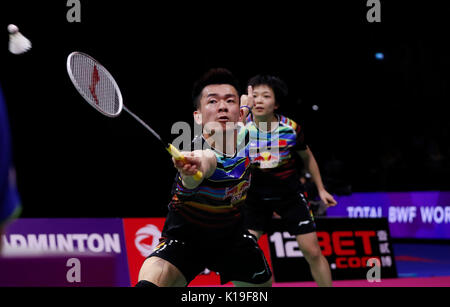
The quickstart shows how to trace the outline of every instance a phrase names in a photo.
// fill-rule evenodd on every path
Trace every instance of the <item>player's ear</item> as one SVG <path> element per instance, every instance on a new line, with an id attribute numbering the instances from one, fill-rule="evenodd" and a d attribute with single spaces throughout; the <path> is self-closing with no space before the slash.
<path id="1" fill-rule="evenodd" d="M 202 125 L 202 115 L 200 111 L 196 110 L 193 114 L 195 123 L 199 125 Z"/>

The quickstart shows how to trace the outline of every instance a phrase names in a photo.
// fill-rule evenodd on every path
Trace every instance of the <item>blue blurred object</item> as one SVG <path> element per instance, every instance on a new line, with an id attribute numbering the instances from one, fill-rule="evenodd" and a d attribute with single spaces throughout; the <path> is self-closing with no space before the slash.
<path id="1" fill-rule="evenodd" d="M 2 92 L 0 86 L 0 226 L 10 219 L 16 217 L 20 212 L 20 200 L 15 181 L 15 172 L 12 164 L 11 143 L 8 117 L 7 114 L 6 104 L 3 98 Z"/>
<path id="2" fill-rule="evenodd" d="M 380 52 L 376 52 L 378 53 L 375 53 L 375 58 L 378 60 L 384 60 L 384 53 Z"/>

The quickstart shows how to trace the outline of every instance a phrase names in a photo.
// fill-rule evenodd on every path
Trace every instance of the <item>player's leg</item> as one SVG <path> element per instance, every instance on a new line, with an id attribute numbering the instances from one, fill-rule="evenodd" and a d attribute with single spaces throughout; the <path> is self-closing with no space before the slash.
<path id="1" fill-rule="evenodd" d="M 146 281 L 151 283 L 159 287 L 182 287 L 186 286 L 187 282 L 185 278 L 178 268 L 169 262 L 161 258 L 154 256 L 146 259 L 143 264 L 140 270 L 138 280 L 141 281 Z"/>
<path id="2" fill-rule="evenodd" d="M 213 270 L 220 273 L 221 283 L 224 284 L 230 281 L 236 286 L 245 287 L 270 287 L 272 284 L 272 274 L 264 254 L 260 248 L 255 237 L 247 231 L 243 231 L 240 235 L 223 244 L 223 247 L 217 250 L 214 259 L 217 259 L 213 265 L 208 266 Z"/>
<path id="3" fill-rule="evenodd" d="M 296 239 L 302 252 L 310 267 L 311 273 L 318 286 L 325 287 L 332 286 L 332 281 L 330 268 L 329 264 L 327 260 L 323 255 L 320 247 L 318 241 L 317 236 L 315 231 L 310 233 L 296 235 Z"/>
<path id="4" fill-rule="evenodd" d="M 279 212 L 290 234 L 295 235 L 300 249 L 302 252 L 310 267 L 312 275 L 318 286 L 332 286 L 332 281 L 330 268 L 327 260 L 322 254 L 321 249 L 318 242 L 314 220 L 310 207 L 306 199 L 302 193 L 299 193 L 297 197 L 283 204 L 283 206 L 279 208 Z"/>
<path id="5" fill-rule="evenodd" d="M 253 200 L 248 198 L 245 203 L 243 212 L 245 228 L 253 235 L 255 236 L 257 240 L 261 237 L 269 224 L 272 217 L 272 210 L 267 203 L 262 200 Z"/>
<path id="6" fill-rule="evenodd" d="M 232 283 L 237 287 L 272 287 L 272 274 L 264 254 L 257 243 L 257 238 L 244 235 L 244 245 L 239 245 L 240 253 L 240 263 L 241 267 L 239 269 L 243 272 L 247 271 L 251 274 L 236 274 L 235 277 L 240 277 L 239 280 L 232 280 Z"/>
<path id="7" fill-rule="evenodd" d="M 201 260 L 203 250 L 201 246 L 196 246 L 190 243 L 175 239 L 164 238 L 151 254 L 144 262 L 139 273 L 139 281 L 137 286 L 150 286 L 155 285 L 161 287 L 184 287 L 193 279 L 205 268 L 205 264 Z"/>

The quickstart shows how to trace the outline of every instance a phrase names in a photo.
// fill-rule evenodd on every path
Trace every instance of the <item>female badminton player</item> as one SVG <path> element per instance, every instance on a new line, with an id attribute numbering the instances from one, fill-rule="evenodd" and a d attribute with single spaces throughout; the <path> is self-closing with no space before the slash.
<path id="1" fill-rule="evenodd" d="M 287 85 L 278 77 L 267 75 L 257 75 L 249 80 L 248 85 L 253 88 L 253 106 L 252 113 L 247 116 L 247 128 L 250 132 L 251 138 L 259 141 L 253 143 L 257 148 L 251 148 L 253 169 L 252 174 L 252 183 L 247 196 L 245 209 L 246 223 L 248 230 L 258 238 L 267 230 L 274 211 L 281 216 L 290 234 L 296 236 L 299 247 L 309 264 L 313 278 L 319 286 L 331 286 L 332 282 L 330 268 L 326 258 L 322 255 L 315 230 L 315 225 L 312 214 L 302 190 L 299 173 L 295 166 L 296 152 L 301 156 L 307 169 L 311 174 L 313 180 L 317 187 L 321 200 L 328 206 L 336 205 L 335 199 L 324 188 L 317 163 L 311 151 L 305 142 L 302 128 L 292 120 L 275 112 L 287 94 Z M 273 148 L 278 149 L 274 153 Z"/>

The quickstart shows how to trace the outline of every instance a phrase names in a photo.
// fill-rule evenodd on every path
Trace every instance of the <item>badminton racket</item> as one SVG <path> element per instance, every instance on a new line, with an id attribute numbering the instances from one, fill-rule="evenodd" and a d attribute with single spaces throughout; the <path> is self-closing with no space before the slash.
<path id="1" fill-rule="evenodd" d="M 185 157 L 171 144 L 163 141 L 159 134 L 157 133 L 148 125 L 135 114 L 125 107 L 120 89 L 113 77 L 101 64 L 89 55 L 79 52 L 72 52 L 67 59 L 67 69 L 70 79 L 77 90 L 86 101 L 99 112 L 106 116 L 114 118 L 120 115 L 123 109 L 140 123 L 158 139 L 164 147 L 175 160 L 185 161 Z M 197 171 L 193 178 L 198 181 L 202 179 L 203 175 L 201 171 Z"/>

